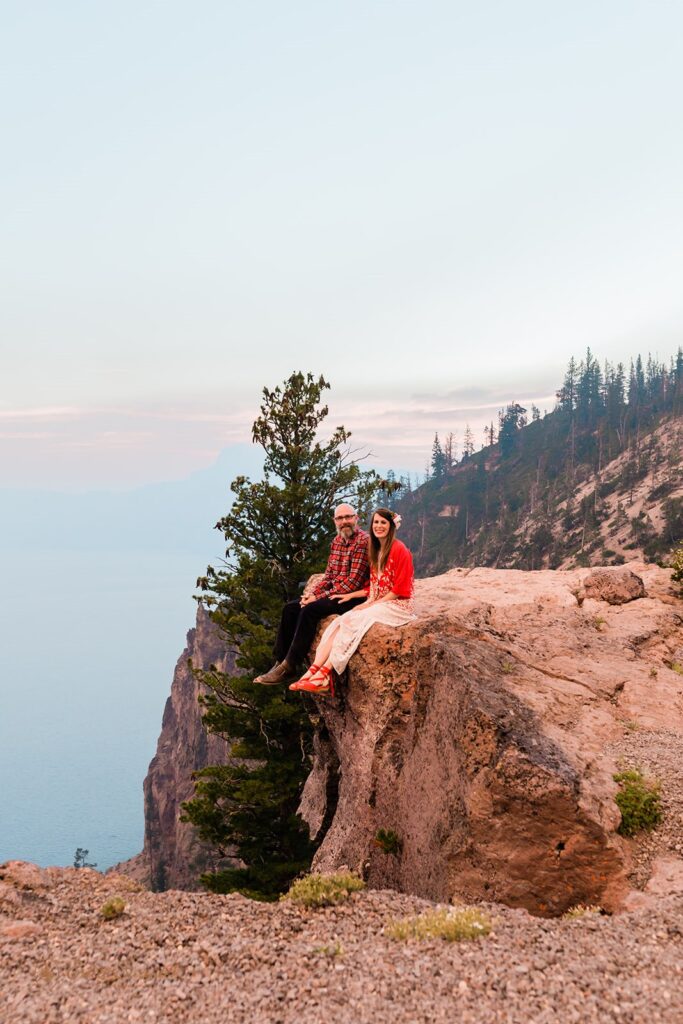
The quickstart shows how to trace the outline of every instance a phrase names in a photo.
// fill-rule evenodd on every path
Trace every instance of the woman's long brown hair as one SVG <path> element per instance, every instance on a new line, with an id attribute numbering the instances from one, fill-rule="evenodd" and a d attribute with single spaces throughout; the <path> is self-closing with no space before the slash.
<path id="1" fill-rule="evenodd" d="M 368 547 L 368 559 L 371 567 L 377 573 L 381 572 L 386 564 L 396 532 L 396 528 L 392 512 L 385 508 L 378 508 L 372 514 L 370 521 Z M 388 533 L 382 542 L 374 536 L 372 525 L 375 515 L 379 515 L 389 523 L 390 528 Z"/>

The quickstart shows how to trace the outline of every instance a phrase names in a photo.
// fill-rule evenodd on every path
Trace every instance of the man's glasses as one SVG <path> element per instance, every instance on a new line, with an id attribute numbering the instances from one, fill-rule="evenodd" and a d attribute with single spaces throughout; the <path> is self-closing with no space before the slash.
<path id="1" fill-rule="evenodd" d="M 335 516 L 334 519 L 335 522 L 340 522 L 348 520 L 352 520 L 356 518 L 355 514 L 348 514 L 350 515 Z"/>

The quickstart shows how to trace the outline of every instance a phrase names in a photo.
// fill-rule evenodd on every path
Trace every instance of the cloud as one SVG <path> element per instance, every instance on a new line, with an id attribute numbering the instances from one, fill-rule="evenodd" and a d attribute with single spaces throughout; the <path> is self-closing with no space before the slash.
<path id="1" fill-rule="evenodd" d="M 11 420 L 42 419 L 54 419 L 77 418 L 83 415 L 84 411 L 82 408 L 71 406 L 46 406 L 40 407 L 17 409 L 0 409 L 0 419 Z"/>
<path id="2" fill-rule="evenodd" d="M 0 411 L 0 477 L 7 486 L 37 486 L 78 487 L 86 485 L 125 487 L 142 483 L 181 478 L 216 461 L 223 450 L 233 445 L 251 443 L 251 425 L 259 410 L 259 398 L 255 395 L 252 401 L 225 407 L 223 398 L 102 406 L 42 406 Z M 509 389 L 463 387 L 438 393 L 377 393 L 367 396 L 335 394 L 329 399 L 330 412 L 322 427 L 325 434 L 341 423 L 351 431 L 351 445 L 371 466 L 421 473 L 429 459 L 435 432 L 442 438 L 452 432 L 460 446 L 466 423 L 472 429 L 477 445 L 483 443 L 485 426 L 497 419 L 497 411 L 511 400 Z M 528 408 L 533 400 L 542 410 L 554 406 L 554 397 L 545 392 L 528 391 L 517 399 Z"/>

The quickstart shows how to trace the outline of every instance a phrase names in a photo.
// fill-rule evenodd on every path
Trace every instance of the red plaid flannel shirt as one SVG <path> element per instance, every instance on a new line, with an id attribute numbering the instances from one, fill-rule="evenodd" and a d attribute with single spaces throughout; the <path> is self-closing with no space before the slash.
<path id="1" fill-rule="evenodd" d="M 333 540 L 325 574 L 313 591 L 315 597 L 320 598 L 334 594 L 346 594 L 363 589 L 368 585 L 369 575 L 369 565 L 367 556 L 368 534 L 364 531 L 359 529 L 347 544 L 339 534 Z"/>

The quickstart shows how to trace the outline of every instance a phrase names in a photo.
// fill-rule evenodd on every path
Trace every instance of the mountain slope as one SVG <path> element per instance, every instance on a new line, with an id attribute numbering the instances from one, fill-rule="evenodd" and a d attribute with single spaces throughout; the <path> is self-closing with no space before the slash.
<path id="1" fill-rule="evenodd" d="M 500 414 L 498 440 L 449 467 L 439 464 L 439 472 L 417 489 L 403 496 L 397 505 L 406 522 L 402 536 L 414 553 L 418 575 L 434 575 L 456 565 L 534 569 L 616 564 L 635 559 L 664 562 L 683 535 L 683 357 L 669 371 L 655 367 L 651 387 L 644 378 L 642 394 L 635 377 L 627 400 L 621 391 L 614 400 L 609 383 L 603 384 L 596 400 L 561 389 L 556 410 L 527 424 L 526 411 L 514 403 Z"/>

